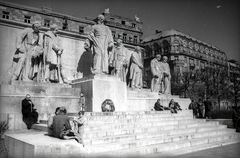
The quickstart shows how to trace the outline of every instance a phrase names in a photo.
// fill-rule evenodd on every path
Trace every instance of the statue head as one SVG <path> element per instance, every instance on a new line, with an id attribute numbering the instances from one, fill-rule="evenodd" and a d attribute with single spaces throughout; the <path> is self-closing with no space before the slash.
<path id="1" fill-rule="evenodd" d="M 167 56 L 163 56 L 163 62 L 167 62 L 168 58 Z"/>
<path id="2" fill-rule="evenodd" d="M 139 52 L 141 52 L 141 48 L 138 46 L 135 47 L 135 52 L 141 53 Z"/>
<path id="3" fill-rule="evenodd" d="M 50 29 L 55 35 L 57 33 L 59 29 L 58 25 L 54 24 L 53 23 L 50 27 Z"/>
<path id="4" fill-rule="evenodd" d="M 161 55 L 160 54 L 156 54 L 155 58 L 159 61 L 161 60 Z"/>
<path id="5" fill-rule="evenodd" d="M 25 100 L 31 100 L 31 98 L 30 94 L 27 94 L 25 98 L 27 99 Z"/>
<path id="6" fill-rule="evenodd" d="M 39 32 L 39 30 L 41 27 L 41 22 L 37 21 L 35 21 L 34 23 L 33 21 L 32 27 L 34 31 L 35 32 Z"/>
<path id="7" fill-rule="evenodd" d="M 104 15 L 100 14 L 101 15 L 98 15 L 97 19 L 98 23 L 103 23 L 105 19 Z"/>
<path id="8" fill-rule="evenodd" d="M 116 42 L 117 46 L 120 46 L 122 43 L 122 38 L 118 38 Z"/>

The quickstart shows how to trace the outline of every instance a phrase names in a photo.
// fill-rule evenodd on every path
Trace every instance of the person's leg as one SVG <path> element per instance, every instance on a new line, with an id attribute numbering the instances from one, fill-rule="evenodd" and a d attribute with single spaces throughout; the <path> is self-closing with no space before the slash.
<path id="1" fill-rule="evenodd" d="M 33 120 L 34 118 L 34 123 L 37 123 L 38 121 L 38 114 L 35 110 L 33 113 L 32 111 Z"/>

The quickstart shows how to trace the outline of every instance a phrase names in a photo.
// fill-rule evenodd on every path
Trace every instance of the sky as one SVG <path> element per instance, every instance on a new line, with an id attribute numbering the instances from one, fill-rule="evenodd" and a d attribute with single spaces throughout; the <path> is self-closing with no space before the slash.
<path id="1" fill-rule="evenodd" d="M 38 8 L 44 6 L 53 8 L 54 13 L 55 12 L 66 14 L 79 18 L 92 17 L 96 17 L 105 10 L 103 9 L 110 8 L 110 13 L 129 18 L 133 18 L 136 14 L 143 23 L 143 38 L 155 33 L 155 30 L 163 31 L 169 29 L 174 29 L 198 39 L 204 42 L 214 45 L 222 51 L 226 53 L 228 59 L 233 59 L 240 62 L 240 0 L 3 0 Z"/>

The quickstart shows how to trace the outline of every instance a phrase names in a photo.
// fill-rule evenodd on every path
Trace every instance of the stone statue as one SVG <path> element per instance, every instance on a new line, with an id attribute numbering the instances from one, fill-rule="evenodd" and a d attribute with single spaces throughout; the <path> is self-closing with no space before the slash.
<path id="1" fill-rule="evenodd" d="M 45 33 L 43 37 L 44 41 L 44 45 L 43 64 L 43 71 L 44 69 L 43 81 L 46 82 L 63 83 L 61 82 L 68 83 L 70 82 L 64 77 L 63 76 L 61 72 L 62 67 L 61 62 L 61 55 L 63 52 L 63 50 L 61 42 L 57 34 L 59 29 L 57 25 L 56 24 L 52 24 L 54 25 L 51 25 L 50 30 Z"/>
<path id="2" fill-rule="evenodd" d="M 161 93 L 162 89 L 162 85 L 163 71 L 161 69 L 161 55 L 159 54 L 157 54 L 155 58 L 151 60 L 150 67 L 151 65 L 151 70 L 153 77 L 151 81 L 151 91 L 153 92 L 157 92 Z"/>
<path id="3" fill-rule="evenodd" d="M 130 56 L 128 51 L 124 46 L 122 43 L 122 39 L 120 38 L 118 38 L 116 44 L 116 48 L 114 50 L 112 64 L 111 62 L 112 67 L 114 67 L 113 71 L 115 71 L 112 73 L 121 79 L 121 81 L 126 82 L 126 76 L 129 65 Z"/>
<path id="4" fill-rule="evenodd" d="M 16 47 L 17 49 L 15 53 L 14 58 L 17 59 L 14 70 L 13 76 L 12 76 L 11 80 L 16 80 L 31 81 L 34 79 L 38 80 L 37 76 L 40 70 L 39 69 L 39 64 L 41 56 L 43 52 L 42 43 L 42 39 L 39 30 L 41 27 L 41 23 L 37 21 L 36 21 L 32 24 L 32 28 L 25 28 L 20 34 L 17 38 Z"/>
<path id="5" fill-rule="evenodd" d="M 141 55 L 141 50 L 139 46 L 137 46 L 131 56 L 130 63 L 130 75 L 129 79 L 131 80 L 131 87 L 134 88 L 142 88 L 142 73 L 143 65 Z"/>
<path id="6" fill-rule="evenodd" d="M 112 49 L 114 45 L 114 43 L 111 31 L 108 26 L 106 26 L 104 25 L 104 21 L 105 17 L 104 16 L 100 14 L 97 19 L 97 24 L 92 27 L 92 32 L 91 30 L 86 41 L 87 45 L 91 43 L 93 48 L 93 64 L 92 73 L 95 74 L 106 74 L 108 73 L 109 59 L 109 53 L 110 49 Z"/>
<path id="7" fill-rule="evenodd" d="M 135 17 L 135 21 L 140 22 L 140 18 L 139 17 L 138 18 L 136 14 Z"/>
<path id="8" fill-rule="evenodd" d="M 161 69 L 163 73 L 163 79 L 162 77 L 163 83 L 163 88 L 162 93 L 165 94 L 171 94 L 171 76 L 169 64 L 167 62 L 168 58 L 165 56 L 163 56 L 163 61 L 161 63 Z"/>
<path id="9" fill-rule="evenodd" d="M 109 14 L 110 13 L 110 9 L 108 8 L 104 10 L 104 14 L 105 13 Z"/>

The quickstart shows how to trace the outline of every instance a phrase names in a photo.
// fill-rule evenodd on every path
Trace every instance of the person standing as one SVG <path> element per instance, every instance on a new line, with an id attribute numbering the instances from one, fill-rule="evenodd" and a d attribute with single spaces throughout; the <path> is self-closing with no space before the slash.
<path id="1" fill-rule="evenodd" d="M 81 143 L 84 147 L 83 133 L 84 135 L 84 127 L 85 119 L 86 119 L 84 115 L 85 112 L 83 111 L 79 111 L 78 113 L 79 117 L 75 119 L 73 119 L 73 121 L 76 125 L 77 127 L 76 131 L 73 132 L 75 132 L 77 137 L 78 137 L 79 143 Z"/>
<path id="2" fill-rule="evenodd" d="M 208 96 L 206 99 L 206 101 L 204 101 L 205 110 L 205 114 L 204 117 L 206 118 L 210 118 L 210 112 L 212 108 L 212 103 L 209 98 Z"/>
<path id="3" fill-rule="evenodd" d="M 151 81 L 151 91 L 154 92 L 158 92 L 160 94 L 162 91 L 162 83 L 163 73 L 161 69 L 161 55 L 159 54 L 157 54 L 154 59 L 152 59 L 150 64 L 151 66 L 151 70 L 153 77 Z"/>
<path id="4" fill-rule="evenodd" d="M 22 117 L 24 123 L 27 125 L 27 129 L 31 129 L 32 125 L 33 124 L 38 122 L 38 114 L 36 110 L 35 108 L 34 110 L 34 105 L 29 94 L 27 94 L 25 98 L 25 99 L 22 100 L 22 111 L 21 109 L 23 117 L 23 119 Z"/>
<path id="5" fill-rule="evenodd" d="M 195 100 L 191 100 L 191 104 L 190 102 L 188 109 L 193 110 L 193 116 L 195 119 L 198 115 L 198 113 L 197 106 Z"/>
<path id="6" fill-rule="evenodd" d="M 199 112 L 199 117 L 202 118 L 205 116 L 203 115 L 204 109 L 204 105 L 201 98 L 200 97 L 197 103 L 197 107 Z"/>
<path id="7" fill-rule="evenodd" d="M 90 47 L 91 43 L 93 47 L 93 62 L 92 73 L 95 74 L 108 74 L 109 64 L 109 50 L 113 48 L 114 44 L 112 33 L 109 27 L 104 25 L 104 21 L 105 19 L 104 15 L 100 14 L 97 18 L 97 24 L 96 24 L 92 26 L 92 30 L 89 34 L 86 41 L 87 45 Z"/>
<path id="8" fill-rule="evenodd" d="M 15 54 L 15 56 L 18 60 L 14 69 L 14 72 L 11 78 L 11 80 L 15 80 L 32 81 L 38 74 L 39 70 L 40 56 L 43 52 L 42 43 L 42 39 L 40 35 L 41 22 L 36 21 L 32 24 L 32 28 L 25 28 L 20 34 L 17 38 L 16 46 L 17 50 Z M 38 81 L 39 81 L 37 77 L 37 82 Z"/>
<path id="9" fill-rule="evenodd" d="M 139 46 L 137 46 L 131 56 L 130 63 L 130 76 L 129 78 L 131 82 L 131 87 L 134 88 L 139 88 L 141 89 L 143 84 L 142 83 L 142 73 L 143 65 L 141 55 L 141 50 Z"/>
<path id="10" fill-rule="evenodd" d="M 86 100 L 83 92 L 80 93 L 80 98 L 78 104 L 79 102 L 80 110 L 81 111 L 85 111 L 85 100 Z"/>

